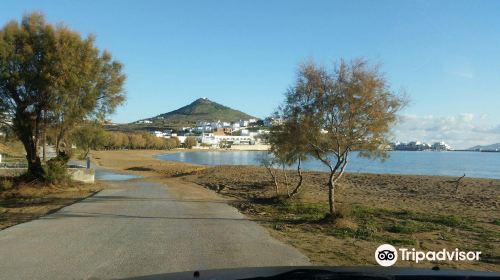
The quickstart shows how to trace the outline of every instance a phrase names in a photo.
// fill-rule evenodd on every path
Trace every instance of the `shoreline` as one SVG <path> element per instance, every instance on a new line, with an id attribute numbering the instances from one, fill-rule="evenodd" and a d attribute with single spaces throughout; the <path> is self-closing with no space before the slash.
<path id="1" fill-rule="evenodd" d="M 203 190 L 210 190 L 214 195 L 227 199 L 229 203 L 246 216 L 265 227 L 274 237 L 295 247 L 308 256 L 314 264 L 335 265 L 374 265 L 373 252 L 378 245 L 387 243 L 399 246 L 408 246 L 424 250 L 436 250 L 444 248 L 471 248 L 484 252 L 484 261 L 469 263 L 438 263 L 443 267 L 480 270 L 495 270 L 495 264 L 500 258 L 500 214 L 496 198 L 500 196 L 500 180 L 465 178 L 456 192 L 455 177 L 443 176 L 372 174 L 346 174 L 336 186 L 336 205 L 343 215 L 333 225 L 320 221 L 327 210 L 326 188 L 327 174 L 320 172 L 304 172 L 304 185 L 301 194 L 292 201 L 274 200 L 274 186 L 265 169 L 257 166 L 203 166 L 157 159 L 153 157 L 166 151 L 102 151 L 92 152 L 92 156 L 104 167 L 141 175 L 147 180 L 162 182 L 186 195 L 192 195 Z M 297 179 L 290 171 L 289 182 L 293 185 Z M 433 263 L 418 263 L 416 267 L 429 267 Z"/>
<path id="2" fill-rule="evenodd" d="M 158 158 L 159 155 L 166 154 L 172 154 L 184 152 L 188 153 L 197 152 L 221 152 L 219 153 L 238 152 L 240 151 L 245 152 L 264 152 L 261 150 L 242 150 L 220 149 L 175 149 L 173 150 L 169 150 L 164 152 L 158 151 L 158 153 L 152 156 L 154 159 L 169 162 L 179 163 L 186 164 L 193 164 L 191 165 L 210 167 L 221 166 L 221 165 L 215 165 L 194 163 L 185 161 L 179 161 L 166 159 L 162 159 Z M 458 178 L 462 176 L 462 174 L 452 175 L 430 174 L 423 174 L 401 173 L 393 172 L 395 173 L 385 172 L 372 172 L 366 171 L 362 172 L 358 171 L 346 171 L 345 174 L 373 175 L 376 174 L 384 175 L 405 176 L 430 176 L 434 177 L 451 178 Z M 302 169 L 304 172 L 323 173 L 328 173 L 328 170 L 310 169 L 303 166 Z M 466 178 L 477 179 L 484 179 L 499 180 L 500 178 L 490 177 L 482 177 L 470 175 L 467 175 Z M 261 166 L 256 164 L 221 164 L 224 166 Z M 286 169 L 292 171 L 296 169 L 295 167 L 294 166 Z M 415 152 L 413 151 L 391 151 L 394 152 Z"/>

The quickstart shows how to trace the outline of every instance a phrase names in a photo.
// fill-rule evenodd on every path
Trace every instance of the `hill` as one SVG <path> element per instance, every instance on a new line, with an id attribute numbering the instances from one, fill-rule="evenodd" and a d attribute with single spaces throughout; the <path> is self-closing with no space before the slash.
<path id="1" fill-rule="evenodd" d="M 234 122 L 242 119 L 247 120 L 255 117 L 240 111 L 233 109 L 210 100 L 207 98 L 199 98 L 190 104 L 170 112 L 164 113 L 151 118 L 143 119 L 129 124 L 109 125 L 105 127 L 109 130 L 132 131 L 144 131 L 159 130 L 167 128 L 179 129 L 179 128 L 187 126 L 193 126 L 200 121 L 213 121 Z"/>
<path id="2" fill-rule="evenodd" d="M 159 115 L 155 117 L 147 119 L 154 122 L 160 120 L 166 123 L 176 123 L 180 121 L 190 123 L 195 123 L 198 121 L 216 121 L 218 120 L 228 122 L 238 121 L 241 119 L 246 119 L 255 118 L 255 117 L 212 101 L 207 98 L 199 98 L 190 104 L 173 111 Z"/>
<path id="3" fill-rule="evenodd" d="M 479 145 L 466 149 L 469 150 L 494 150 L 499 149 L 500 151 L 500 143 L 495 143 L 497 144 L 485 145 Z"/>

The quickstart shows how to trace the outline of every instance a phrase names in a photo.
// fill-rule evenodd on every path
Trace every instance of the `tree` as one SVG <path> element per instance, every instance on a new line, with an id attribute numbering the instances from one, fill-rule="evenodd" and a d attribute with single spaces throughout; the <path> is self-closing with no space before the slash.
<path id="1" fill-rule="evenodd" d="M 102 127 L 99 124 L 91 123 L 89 124 L 85 124 L 76 129 L 72 134 L 72 141 L 76 144 L 78 148 L 82 149 L 83 153 L 81 156 L 82 159 L 86 159 L 91 149 L 95 150 L 102 146 L 106 144 L 106 135 Z"/>
<path id="2" fill-rule="evenodd" d="M 186 148 L 190 149 L 198 144 L 198 143 L 195 137 L 190 136 L 185 139 L 185 144 Z"/>
<path id="3" fill-rule="evenodd" d="M 274 184 L 276 197 L 279 197 L 280 193 L 280 186 L 278 178 L 277 169 L 281 164 L 278 160 L 271 152 L 261 155 L 263 156 L 260 159 L 260 164 L 265 167 L 272 179 Z M 288 195 L 288 190 L 287 193 Z"/>
<path id="4" fill-rule="evenodd" d="M 180 139 L 179 141 L 178 137 L 172 137 L 168 139 L 166 139 L 167 141 L 166 145 L 166 149 L 174 149 L 179 147 L 180 145 Z"/>
<path id="5" fill-rule="evenodd" d="M 1 121 L 12 128 L 26 150 L 29 174 L 35 178 L 43 178 L 44 174 L 38 152 L 40 141 L 48 127 L 54 127 L 58 132 L 56 139 L 57 145 L 70 129 L 87 119 L 101 119 L 124 100 L 124 96 L 122 87 L 125 77 L 121 72 L 121 64 L 112 60 L 109 53 L 99 51 L 94 45 L 93 37 L 82 39 L 79 34 L 61 25 L 55 26 L 47 23 L 40 13 L 32 13 L 24 16 L 21 22 L 11 21 L 0 30 L 0 111 Z"/>
<path id="6" fill-rule="evenodd" d="M 360 151 L 359 155 L 371 158 L 386 158 L 391 126 L 397 121 L 397 113 L 405 103 L 405 99 L 391 90 L 383 74 L 379 72 L 378 67 L 368 65 L 367 61 L 359 59 L 349 62 L 342 60 L 330 71 L 311 62 L 300 66 L 297 79 L 294 85 L 288 90 L 281 114 L 284 121 L 283 132 L 277 136 L 293 138 L 288 140 L 280 139 L 276 143 L 277 154 L 284 154 L 286 159 L 290 157 L 302 156 L 304 151 L 321 162 L 329 168 L 328 192 L 329 210 L 332 218 L 335 214 L 334 197 L 336 183 L 343 174 L 347 164 L 350 152 L 354 150 Z"/>
<path id="7" fill-rule="evenodd" d="M 143 138 L 141 134 L 130 134 L 129 137 L 129 145 L 131 149 L 144 149 L 146 146 L 146 139 Z"/>
<path id="8" fill-rule="evenodd" d="M 288 197 L 292 198 L 299 193 L 303 182 L 303 176 L 301 166 L 302 162 L 307 158 L 308 146 L 308 139 L 307 135 L 301 126 L 301 120 L 299 115 L 295 112 L 289 112 L 282 108 L 275 113 L 275 118 L 280 120 L 284 117 L 286 117 L 286 121 L 276 123 L 272 126 L 267 140 L 270 145 L 270 152 L 273 156 L 275 162 L 282 167 Z M 296 171 L 299 178 L 297 183 L 290 193 L 286 167 L 294 165 L 292 164 L 297 164 L 297 168 Z M 277 182 L 270 170 L 268 169 L 275 182 Z"/>
<path id="9" fill-rule="evenodd" d="M 129 148 L 129 137 L 124 133 L 117 133 L 117 141 L 116 148 L 121 149 Z"/>
<path id="10" fill-rule="evenodd" d="M 86 119 L 95 119 L 103 122 L 106 115 L 113 112 L 116 107 L 123 102 L 125 97 L 122 86 L 125 80 L 125 76 L 121 72 L 122 66 L 119 62 L 113 61 L 111 56 L 106 50 L 100 55 L 98 50 L 93 47 L 94 39 L 91 37 L 83 41 L 76 35 L 69 31 L 65 30 L 61 34 L 69 34 L 67 41 L 74 41 L 75 45 L 81 44 L 78 48 L 83 48 L 76 52 L 71 50 L 68 55 L 65 51 L 60 53 L 66 58 L 64 62 L 71 62 L 71 65 L 78 65 L 81 67 L 67 67 L 66 73 L 69 77 L 60 82 L 59 91 L 54 94 L 55 98 L 52 102 L 54 109 L 49 116 L 51 123 L 57 130 L 56 147 L 57 150 L 66 133 L 70 131 L 75 125 Z"/>

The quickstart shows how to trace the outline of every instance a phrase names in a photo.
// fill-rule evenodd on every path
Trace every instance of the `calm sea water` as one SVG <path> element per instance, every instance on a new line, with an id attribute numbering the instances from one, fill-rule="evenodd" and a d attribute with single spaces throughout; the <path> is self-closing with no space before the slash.
<path id="1" fill-rule="evenodd" d="M 353 152 L 350 157 L 346 172 L 373 173 L 407 174 L 428 175 L 462 176 L 465 173 L 467 177 L 490 178 L 495 178 L 500 179 L 500 153 L 470 152 L 435 152 L 391 151 L 389 159 L 383 162 L 358 157 L 357 152 Z M 265 152 L 255 151 L 201 151 L 197 152 L 181 152 L 158 155 L 158 159 L 191 163 L 206 165 L 260 165 L 260 159 Z M 305 162 L 303 166 L 305 170 L 318 171 L 327 171 L 327 168 L 320 162 L 312 159 Z"/>

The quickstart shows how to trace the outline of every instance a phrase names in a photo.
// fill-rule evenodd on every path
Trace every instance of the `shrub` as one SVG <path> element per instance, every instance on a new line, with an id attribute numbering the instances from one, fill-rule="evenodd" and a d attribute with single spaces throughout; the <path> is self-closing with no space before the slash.
<path id="1" fill-rule="evenodd" d="M 292 214 L 297 216 L 303 219 L 312 220 L 318 220 L 323 218 L 328 211 L 327 205 L 320 203 L 302 203 L 286 201 L 278 204 L 277 209 L 282 213 Z"/>
<path id="2" fill-rule="evenodd" d="M 10 180 L 5 178 L 0 181 L 0 191 L 3 191 L 11 189 L 13 186 L 13 182 Z"/>
<path id="3" fill-rule="evenodd" d="M 191 136 L 186 138 L 185 143 L 186 148 L 190 149 L 195 146 L 197 146 L 198 143 L 195 137 L 194 137 Z"/>
<path id="4" fill-rule="evenodd" d="M 412 220 L 402 220 L 404 221 L 399 221 L 392 225 L 386 229 L 390 232 L 397 233 L 402 233 L 409 234 L 419 232 L 424 230 L 424 227 L 418 223 Z"/>
<path id="5" fill-rule="evenodd" d="M 452 216 L 447 216 L 439 217 L 434 220 L 434 223 L 440 224 L 451 227 L 459 227 L 465 224 L 467 222 L 462 217 L 451 215 Z"/>
<path id="6" fill-rule="evenodd" d="M 335 227 L 333 227 L 330 232 L 330 234 L 334 236 L 343 238 L 348 237 L 370 241 L 376 240 L 378 238 L 377 234 L 376 236 L 377 230 L 373 227 L 369 225 L 362 225 L 357 228 L 339 227 L 341 228 Z"/>
<path id="7" fill-rule="evenodd" d="M 66 168 L 64 160 L 49 160 L 44 168 L 45 174 L 45 179 L 47 182 L 52 184 L 64 182 L 68 180 L 69 178 Z"/>

